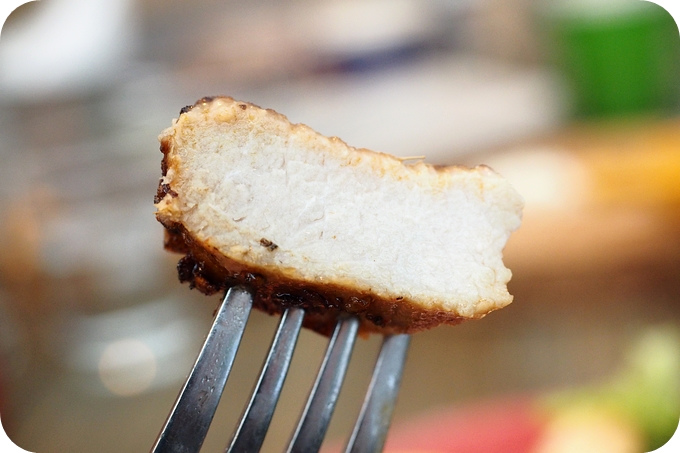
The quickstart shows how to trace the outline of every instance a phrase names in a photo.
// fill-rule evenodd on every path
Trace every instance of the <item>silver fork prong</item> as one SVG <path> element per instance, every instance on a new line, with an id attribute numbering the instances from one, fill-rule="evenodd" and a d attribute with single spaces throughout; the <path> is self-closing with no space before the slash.
<path id="1" fill-rule="evenodd" d="M 338 322 L 328 345 L 327 351 L 295 432 L 287 448 L 287 452 L 305 453 L 319 450 L 328 427 L 344 379 L 358 331 L 359 322 L 357 318 L 352 317 L 342 319 Z"/>
<path id="2" fill-rule="evenodd" d="M 204 440 L 214 415 L 230 371 L 252 307 L 252 294 L 243 287 L 232 287 L 227 292 L 196 361 L 152 450 L 155 453 L 175 452 L 180 453 L 198 452 Z"/>
<path id="3" fill-rule="evenodd" d="M 346 449 L 346 453 L 375 452 L 382 451 L 396 402 L 410 341 L 410 336 L 406 334 L 385 336 L 363 404 L 363 405 Z"/>
<path id="4" fill-rule="evenodd" d="M 284 311 L 268 355 L 248 406 L 235 433 L 227 452 L 252 452 L 259 451 L 264 440 L 283 386 L 301 328 L 305 312 L 299 308 L 291 308 Z"/>

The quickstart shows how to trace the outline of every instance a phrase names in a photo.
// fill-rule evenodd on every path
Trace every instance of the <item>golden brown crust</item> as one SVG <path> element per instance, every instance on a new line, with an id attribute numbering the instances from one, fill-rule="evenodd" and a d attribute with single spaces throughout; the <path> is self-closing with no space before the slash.
<path id="1" fill-rule="evenodd" d="M 340 143 L 344 146 L 360 154 L 365 154 L 368 159 L 380 155 L 381 164 L 385 164 L 385 160 L 392 161 L 400 167 L 410 168 L 414 170 L 420 168 L 424 167 L 441 174 L 458 171 L 485 170 L 493 171 L 485 165 L 479 165 L 473 169 L 462 165 L 434 165 L 423 162 L 419 155 L 416 159 L 408 158 L 399 158 L 390 154 L 363 148 L 357 148 L 348 144 L 339 137 L 330 136 L 323 138 L 327 138 L 333 142 Z M 191 111 L 195 108 L 200 107 L 208 107 L 216 101 L 222 100 L 226 103 L 237 103 L 242 110 L 253 109 L 266 111 L 268 117 L 282 121 L 289 125 L 293 131 L 300 128 L 307 129 L 316 135 L 316 132 L 311 130 L 306 124 L 300 123 L 294 124 L 289 121 L 288 117 L 272 109 L 266 109 L 252 103 L 243 101 L 237 101 L 232 97 L 219 95 L 221 96 L 207 96 L 200 99 L 193 104 L 184 107 L 179 111 L 180 116 Z M 166 175 L 169 164 L 166 159 L 169 149 L 170 143 L 168 137 L 161 137 L 161 151 L 164 155 L 162 166 L 162 176 Z M 416 160 L 412 163 L 407 165 L 403 161 Z"/>

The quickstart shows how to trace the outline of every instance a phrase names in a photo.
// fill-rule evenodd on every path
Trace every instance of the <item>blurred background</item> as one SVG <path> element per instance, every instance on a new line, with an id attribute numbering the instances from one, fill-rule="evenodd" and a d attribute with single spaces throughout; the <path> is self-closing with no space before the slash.
<path id="1" fill-rule="evenodd" d="M 556 452 L 569 451 L 647 451 L 662 445 L 676 429 L 680 412 L 680 39 L 674 19 L 657 5 L 638 0 L 579 1 L 543 0 L 336 0 L 312 1 L 44 0 L 19 7 L 3 26 L 0 42 L 0 411 L 5 432 L 21 447 L 32 452 L 149 451 L 206 334 L 220 297 L 206 297 L 177 282 L 175 267 L 178 257 L 162 251 L 162 227 L 154 219 L 153 198 L 161 171 L 157 137 L 183 107 L 204 96 L 223 94 L 276 110 L 327 135 L 339 136 L 350 144 L 402 156 L 424 155 L 431 164 L 487 164 L 509 178 L 526 201 L 523 225 L 504 250 L 514 304 L 479 321 L 435 329 L 414 336 L 387 450 Z M 278 320 L 254 312 L 204 451 L 222 451 L 247 400 Z M 295 424 L 327 343 L 323 337 L 304 331 L 264 451 L 280 451 Z M 329 449 L 342 445 L 357 415 L 379 345 L 379 338 L 359 341 L 327 439 Z"/>

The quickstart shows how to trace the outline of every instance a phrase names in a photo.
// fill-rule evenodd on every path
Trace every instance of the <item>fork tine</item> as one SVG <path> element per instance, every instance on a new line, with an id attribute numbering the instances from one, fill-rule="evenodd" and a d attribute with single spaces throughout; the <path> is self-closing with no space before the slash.
<path id="1" fill-rule="evenodd" d="M 358 330 L 359 323 L 357 318 L 350 317 L 338 321 L 334 332 L 329 342 L 327 351 L 295 432 L 287 448 L 287 452 L 305 453 L 319 450 L 329 424 L 349 362 Z"/>
<path id="2" fill-rule="evenodd" d="M 221 305 L 198 357 L 152 450 L 153 453 L 180 452 L 198 452 L 204 440 L 221 396 L 252 307 L 252 294 L 242 287 L 232 287 L 227 292 Z"/>
<path id="3" fill-rule="evenodd" d="M 363 405 L 346 449 L 346 453 L 377 452 L 383 449 L 400 385 L 411 336 L 405 334 L 385 336 L 375 367 L 374 372 Z"/>
<path id="4" fill-rule="evenodd" d="M 290 308 L 283 313 L 280 323 L 249 404 L 235 433 L 227 452 L 250 452 L 259 451 L 264 440 L 276 406 L 290 363 L 301 328 L 304 315 L 304 311 L 299 308 Z"/>

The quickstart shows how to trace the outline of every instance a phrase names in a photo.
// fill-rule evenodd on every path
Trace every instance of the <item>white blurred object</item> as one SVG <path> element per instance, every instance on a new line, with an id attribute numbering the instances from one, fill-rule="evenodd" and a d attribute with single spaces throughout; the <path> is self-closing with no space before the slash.
<path id="1" fill-rule="evenodd" d="M 563 121 L 563 102 L 551 72 L 545 70 L 520 68 L 470 55 L 453 55 L 446 58 L 425 58 L 400 66 L 398 71 L 360 74 L 350 77 L 327 78 L 322 80 L 303 80 L 269 90 L 235 95 L 285 113 L 293 122 L 303 122 L 323 134 L 340 137 L 349 144 L 401 156 L 425 155 L 429 162 L 437 164 L 460 163 L 460 159 L 477 151 L 502 145 L 554 129 Z"/>
<path id="2" fill-rule="evenodd" d="M 432 5 L 428 3 L 423 4 L 412 0 L 331 0 L 306 8 L 296 15 L 296 28 L 302 30 L 302 35 L 313 37 L 309 44 L 318 50 L 331 55 L 344 57 L 381 52 L 397 47 L 414 43 L 427 39 L 432 30 Z"/>
<path id="3" fill-rule="evenodd" d="M 129 54 L 133 44 L 132 24 L 130 20 L 131 0 L 50 0 L 35 8 L 35 14 L 23 19 L 12 33 L 3 33 L 0 42 L 0 87 L 4 97 L 20 100 L 34 100 L 38 98 L 76 96 L 104 86 L 120 74 L 119 67 Z"/>
<path id="4" fill-rule="evenodd" d="M 496 154 L 487 159 L 485 163 L 508 179 L 515 189 L 524 197 L 526 205 L 525 210 L 536 210 L 558 212 L 567 212 L 582 208 L 592 191 L 592 177 L 589 173 L 583 161 L 578 157 L 564 150 L 547 148 L 527 149 L 522 148 Z"/>

